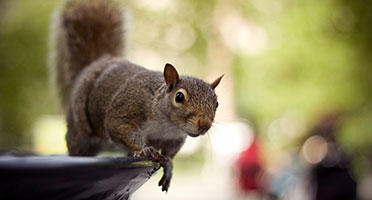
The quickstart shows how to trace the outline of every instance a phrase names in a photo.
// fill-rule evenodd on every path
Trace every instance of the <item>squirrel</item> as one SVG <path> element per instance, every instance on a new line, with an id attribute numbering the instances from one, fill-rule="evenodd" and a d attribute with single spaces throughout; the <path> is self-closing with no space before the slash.
<path id="1" fill-rule="evenodd" d="M 67 0 L 60 9 L 56 11 L 52 21 L 51 36 L 52 47 L 51 64 L 55 72 L 56 83 L 62 100 L 62 106 L 66 115 L 67 129 L 66 138 L 69 156 L 96 156 L 101 150 L 112 149 L 127 151 L 129 156 L 142 156 L 149 157 L 160 164 L 164 171 L 163 175 L 159 183 L 163 191 L 168 191 L 172 174 L 173 167 L 172 160 L 183 145 L 187 136 L 196 137 L 205 134 L 211 127 L 218 105 L 217 96 L 214 90 L 220 82 L 223 75 L 210 83 L 188 76 L 180 76 L 174 67 L 170 63 L 165 64 L 163 73 L 146 69 L 125 59 L 125 18 L 123 10 L 115 0 Z"/>

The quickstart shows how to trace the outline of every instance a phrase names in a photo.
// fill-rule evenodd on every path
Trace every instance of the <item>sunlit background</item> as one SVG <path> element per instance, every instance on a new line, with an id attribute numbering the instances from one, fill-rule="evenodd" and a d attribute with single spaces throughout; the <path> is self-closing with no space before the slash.
<path id="1" fill-rule="evenodd" d="M 129 15 L 128 59 L 147 68 L 161 70 L 166 62 L 174 64 L 180 73 L 195 76 L 211 82 L 221 74 L 226 74 L 217 90 L 220 105 L 214 125 L 208 135 L 198 138 L 190 138 L 176 158 L 174 175 L 169 193 L 163 194 L 157 184 L 162 172 L 160 172 L 135 193 L 132 199 L 222 199 L 339 199 L 337 195 L 351 199 L 356 195 L 358 199 L 372 199 L 372 81 L 372 3 L 367 1 L 324 0 L 159 0 L 125 1 Z M 60 1 L 54 0 L 0 0 L 0 150 L 16 149 L 44 154 L 63 154 L 67 152 L 64 137 L 66 126 L 55 90 L 49 79 L 47 66 L 49 25 L 52 12 Z"/>

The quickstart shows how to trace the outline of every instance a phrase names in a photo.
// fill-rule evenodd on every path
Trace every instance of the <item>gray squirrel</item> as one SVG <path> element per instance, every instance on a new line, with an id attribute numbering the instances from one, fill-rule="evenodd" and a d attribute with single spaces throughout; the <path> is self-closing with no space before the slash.
<path id="1" fill-rule="evenodd" d="M 116 1 L 109 0 L 68 0 L 55 14 L 53 19 L 51 36 L 52 48 L 51 60 L 55 73 L 57 85 L 61 95 L 63 107 L 66 114 L 68 130 L 66 136 L 68 150 L 70 156 L 95 156 L 101 151 L 107 149 L 120 149 L 126 151 L 131 156 L 147 156 L 164 168 L 164 173 L 159 183 L 163 191 L 168 191 L 173 170 L 172 159 L 183 145 L 187 136 L 196 137 L 205 134 L 211 127 L 218 106 L 217 97 L 214 90 L 221 80 L 222 76 L 211 83 L 207 83 L 199 79 L 187 76 L 180 76 L 174 67 L 170 64 L 166 64 L 163 73 L 149 70 L 130 62 L 124 58 L 124 40 L 125 32 L 124 13 Z"/>

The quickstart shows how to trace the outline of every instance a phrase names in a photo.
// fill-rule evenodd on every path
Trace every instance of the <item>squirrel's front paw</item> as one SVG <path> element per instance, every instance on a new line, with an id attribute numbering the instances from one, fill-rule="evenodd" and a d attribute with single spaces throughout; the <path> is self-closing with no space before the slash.
<path id="1" fill-rule="evenodd" d="M 165 160 L 159 164 L 163 167 L 163 175 L 161 179 L 158 184 L 158 185 L 162 187 L 162 191 L 166 191 L 167 192 L 170 185 L 170 183 L 172 176 L 172 172 L 173 168 L 172 161 L 170 158 L 165 158 Z"/>
<path id="2" fill-rule="evenodd" d="M 163 175 L 158 185 L 162 187 L 162 191 L 166 191 L 167 192 L 169 187 L 172 176 L 172 173 L 173 167 L 171 158 L 167 157 L 166 157 L 159 152 L 159 151 L 154 148 L 150 146 L 145 146 L 147 147 L 143 147 L 141 151 L 139 153 L 140 156 L 148 157 L 149 158 L 154 162 L 155 162 L 159 163 L 162 168 L 163 166 Z"/>

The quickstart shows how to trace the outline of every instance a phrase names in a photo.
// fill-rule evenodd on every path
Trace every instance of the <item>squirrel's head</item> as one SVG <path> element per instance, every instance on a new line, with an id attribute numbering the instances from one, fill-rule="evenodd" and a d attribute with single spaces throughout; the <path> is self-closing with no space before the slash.
<path id="1" fill-rule="evenodd" d="M 172 122 L 188 135 L 194 137 L 205 134 L 210 128 L 214 119 L 216 110 L 218 106 L 217 97 L 214 90 L 222 79 L 223 75 L 221 76 L 211 83 L 207 83 L 199 79 L 186 76 L 179 76 L 175 68 L 170 64 L 166 64 L 164 70 L 164 77 L 166 85 L 166 98 L 168 110 L 167 114 Z"/>

